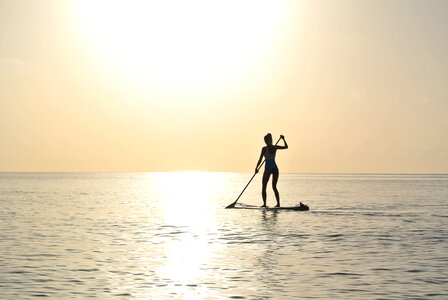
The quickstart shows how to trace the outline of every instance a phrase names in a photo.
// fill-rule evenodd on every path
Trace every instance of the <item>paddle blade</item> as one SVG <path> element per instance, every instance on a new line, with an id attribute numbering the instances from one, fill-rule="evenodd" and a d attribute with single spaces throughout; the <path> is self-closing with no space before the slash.
<path id="1" fill-rule="evenodd" d="M 236 204 L 236 201 L 234 202 L 224 208 L 227 208 L 225 209 L 234 208 Z"/>

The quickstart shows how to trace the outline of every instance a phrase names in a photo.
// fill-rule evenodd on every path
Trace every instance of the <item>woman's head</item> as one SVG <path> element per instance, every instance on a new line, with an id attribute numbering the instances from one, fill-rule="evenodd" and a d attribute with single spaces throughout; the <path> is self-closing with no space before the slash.
<path id="1" fill-rule="evenodd" d="M 269 132 L 266 136 L 265 134 L 264 140 L 267 145 L 272 145 L 272 136 Z"/>

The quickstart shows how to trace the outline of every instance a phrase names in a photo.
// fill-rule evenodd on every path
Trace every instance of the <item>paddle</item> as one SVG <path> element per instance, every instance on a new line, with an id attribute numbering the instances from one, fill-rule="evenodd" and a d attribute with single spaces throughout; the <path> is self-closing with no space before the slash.
<path id="1" fill-rule="evenodd" d="M 249 181 L 240 194 L 234 202 L 225 207 L 226 209 L 233 208 L 234 208 L 239 199 L 251 182 L 258 172 L 258 170 L 262 167 L 265 162 L 264 158 L 261 164 L 260 164 L 258 168 Z M 275 144 L 275 146 L 280 142 L 281 138 L 281 136 Z"/>

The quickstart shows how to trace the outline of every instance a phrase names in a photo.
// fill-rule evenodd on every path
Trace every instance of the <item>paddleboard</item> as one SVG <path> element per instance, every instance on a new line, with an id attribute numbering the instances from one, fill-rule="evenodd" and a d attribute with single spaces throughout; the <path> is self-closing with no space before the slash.
<path id="1" fill-rule="evenodd" d="M 306 205 L 302 204 L 302 205 L 287 207 L 270 207 L 250 206 L 245 206 L 247 205 L 241 206 L 236 206 L 232 208 L 236 209 L 258 209 L 272 211 L 283 210 L 302 211 L 308 211 L 309 209 L 310 208 Z"/>

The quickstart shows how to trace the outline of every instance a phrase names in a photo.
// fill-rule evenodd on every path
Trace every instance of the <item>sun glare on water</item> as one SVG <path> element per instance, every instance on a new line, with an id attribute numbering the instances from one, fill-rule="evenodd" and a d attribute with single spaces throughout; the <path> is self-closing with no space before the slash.
<path id="1" fill-rule="evenodd" d="M 190 284 L 197 284 L 196 280 L 203 277 L 201 267 L 207 263 L 219 250 L 219 245 L 209 243 L 209 233 L 215 231 L 216 221 L 210 211 L 210 207 L 217 204 L 213 200 L 224 187 L 225 175 L 217 173 L 197 172 L 175 172 L 171 173 L 160 173 L 156 175 L 157 187 L 160 192 L 161 204 L 161 213 L 163 217 L 163 223 L 171 228 L 173 237 L 165 246 L 167 262 L 156 271 L 164 277 L 169 278 L 175 282 L 180 282 Z M 182 292 L 184 299 L 195 299 L 195 293 L 179 285 L 178 289 Z"/>
<path id="2" fill-rule="evenodd" d="M 224 180 L 221 174 L 213 173 L 189 171 L 190 172 L 180 172 L 160 173 L 157 177 L 157 185 L 159 186 L 160 196 L 163 201 L 162 206 L 165 223 L 170 224 L 185 224 L 189 226 L 203 225 L 205 220 L 202 218 L 208 218 L 208 214 L 204 213 L 210 205 L 216 205 L 213 200 L 217 193 L 223 188 Z"/>
<path id="3" fill-rule="evenodd" d="M 207 1 L 203 0 L 183 1 L 138 1 L 94 0 L 92 1 L 76 1 L 74 9 L 82 34 L 87 45 L 106 66 L 109 70 L 121 75 L 120 79 L 141 89 L 155 89 L 161 92 L 195 93 L 198 89 L 205 90 L 220 89 L 250 75 L 256 75 L 256 66 L 262 61 L 267 59 L 275 41 L 276 33 L 280 29 L 286 9 L 284 4 L 274 1 Z"/>

